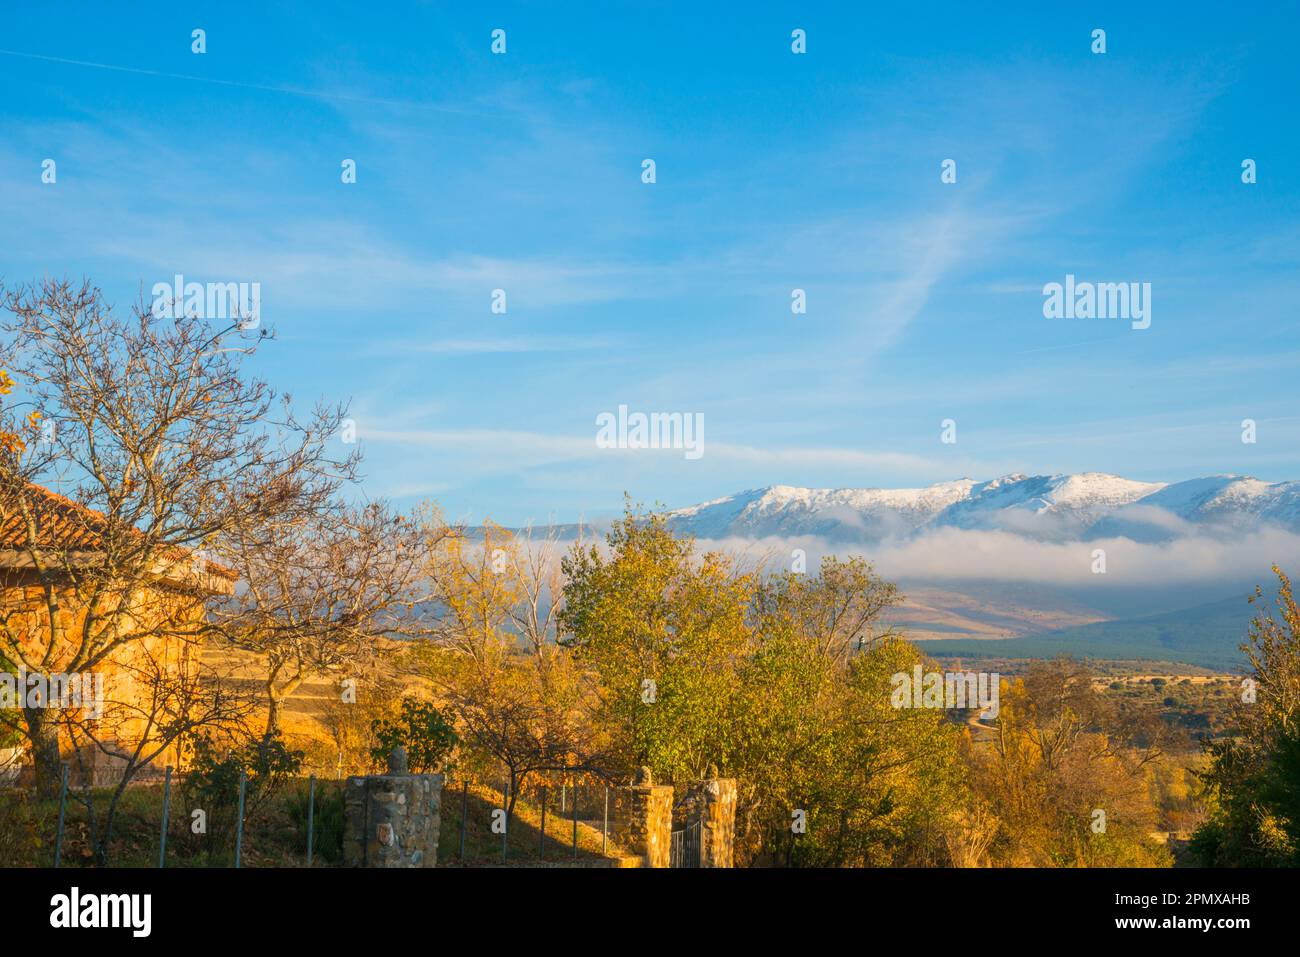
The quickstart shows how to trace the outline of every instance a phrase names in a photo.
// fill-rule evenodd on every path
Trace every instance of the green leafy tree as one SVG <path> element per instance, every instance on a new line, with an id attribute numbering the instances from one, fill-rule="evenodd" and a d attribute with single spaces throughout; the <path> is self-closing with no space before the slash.
<path id="1" fill-rule="evenodd" d="M 1206 866 L 1295 866 L 1300 864 L 1300 614 L 1289 578 L 1275 565 L 1273 569 L 1280 583 L 1273 610 L 1261 610 L 1252 621 L 1247 642 L 1241 646 L 1253 668 L 1252 677 L 1243 682 L 1241 698 L 1235 709 L 1236 735 L 1206 745 L 1211 763 L 1203 776 L 1210 798 L 1210 819 L 1193 835 L 1192 850 Z M 1264 603 L 1262 590 L 1257 588 L 1251 602 Z"/>
<path id="2" fill-rule="evenodd" d="M 797 630 L 771 631 L 764 632 L 763 646 L 745 672 L 747 710 L 741 723 L 747 746 L 740 761 L 740 826 L 751 861 L 799 866 L 887 866 L 947 863 L 940 825 L 959 800 L 958 728 L 938 709 L 895 709 L 891 703 L 891 677 L 924 660 L 915 647 L 895 637 L 883 638 L 840 663 L 812 638 Z M 796 811 L 806 825 L 798 834 L 794 827 Z"/>
<path id="3" fill-rule="evenodd" d="M 438 708 L 430 703 L 407 698 L 402 701 L 399 715 L 394 719 L 377 719 L 371 725 L 377 744 L 370 752 L 372 760 L 378 765 L 383 766 L 394 749 L 399 746 L 405 748 L 409 768 L 415 773 L 431 773 L 440 769 L 459 741 L 452 725 Z"/>
<path id="4" fill-rule="evenodd" d="M 700 779 L 710 764 L 739 782 L 737 857 L 741 863 L 823 866 L 946 862 L 939 825 L 958 798 L 957 729 L 939 711 L 893 709 L 890 677 L 922 660 L 917 650 L 882 627 L 881 612 L 900 599 L 894 586 L 878 578 L 865 560 L 826 558 L 816 575 L 743 571 L 723 555 L 697 553 L 692 539 L 674 537 L 663 515 L 629 511 L 608 535 L 606 550 L 575 548 L 565 563 L 564 639 L 600 678 L 601 719 L 616 742 L 623 770 L 647 764 L 658 779 L 680 785 Z"/>
<path id="5" fill-rule="evenodd" d="M 695 555 L 693 540 L 674 537 L 662 514 L 641 515 L 630 508 L 607 536 L 608 555 L 596 547 L 576 547 L 563 561 L 565 606 L 559 618 L 565 642 L 601 679 L 599 717 L 615 736 L 612 752 L 622 774 L 640 765 L 650 766 L 658 780 L 682 782 L 699 779 L 711 763 L 724 768 L 735 745 L 733 716 L 739 691 L 737 667 L 752 645 L 748 618 L 754 578 L 737 572 L 731 560 L 722 554 Z"/>
<path id="6" fill-rule="evenodd" d="M 10 708 L 0 709 L 0 749 L 6 749 L 20 747 L 25 743 L 25 736 L 23 732 L 23 716 L 21 708 Z M 16 668 L 2 656 L 0 656 L 0 672 L 16 676 Z"/>

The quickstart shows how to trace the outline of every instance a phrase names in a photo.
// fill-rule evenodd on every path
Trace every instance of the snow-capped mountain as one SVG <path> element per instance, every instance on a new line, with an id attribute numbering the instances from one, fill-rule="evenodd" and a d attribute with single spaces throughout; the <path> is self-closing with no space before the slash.
<path id="1" fill-rule="evenodd" d="M 983 482 L 965 479 L 914 489 L 815 489 L 779 486 L 747 491 L 672 512 L 669 517 L 675 529 L 708 539 L 811 535 L 846 541 L 877 541 L 944 527 L 981 530 L 1003 530 L 1039 539 L 1068 540 L 1121 536 L 1144 541 L 1170 540 L 1197 529 L 1230 531 L 1272 524 L 1300 533 L 1300 482 L 1267 483 L 1250 477 L 1230 475 L 1195 479 L 1170 484 L 1135 481 L 1111 474 L 1090 472 L 1044 476 L 1013 474 Z"/>

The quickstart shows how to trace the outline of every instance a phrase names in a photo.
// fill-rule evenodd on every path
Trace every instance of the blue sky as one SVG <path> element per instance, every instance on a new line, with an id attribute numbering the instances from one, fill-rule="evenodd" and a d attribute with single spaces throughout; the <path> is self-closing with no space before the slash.
<path id="1" fill-rule="evenodd" d="M 92 277 L 123 309 L 158 280 L 260 281 L 263 320 L 278 336 L 252 360 L 257 372 L 299 400 L 350 398 L 366 458 L 366 494 L 438 501 L 452 518 L 517 523 L 609 515 L 631 496 L 676 507 L 761 485 L 909 486 L 966 476 L 1095 470 L 1162 481 L 1225 472 L 1300 479 L 1300 413 L 1296 406 L 1300 225 L 1297 24 L 1293 6 L 1080 5 L 1068 12 L 1023 5 L 928 4 L 914 12 L 827 5 L 747 4 L 739 17 L 707 4 L 406 4 L 312 4 L 136 4 L 129 15 L 99 3 L 5 8 L 0 22 L 0 276 L 11 283 L 47 274 Z M 1042 286 L 1069 273 L 1083 280 L 1152 283 L 1152 323 L 1044 319 Z M 596 417 L 625 403 L 633 410 L 703 413 L 706 454 L 596 448 Z M 790 314 L 791 289 L 807 290 L 808 314 Z M 1241 419 L 1258 421 L 1258 443 L 1241 443 Z M 494 288 L 507 290 L 508 314 L 489 311 Z M 507 54 L 490 53 L 492 29 L 506 29 Z M 792 29 L 807 30 L 807 54 L 790 52 Z M 1257 160 L 1258 183 L 1241 183 L 1242 159 Z M 1092 29 L 1107 30 L 1107 53 L 1090 52 Z M 957 443 L 939 442 L 944 418 L 957 420 Z M 940 163 L 957 160 L 957 183 L 940 183 Z M 44 158 L 57 160 L 57 184 L 40 182 Z M 357 161 L 357 183 L 339 182 L 344 158 Z M 207 53 L 191 53 L 192 29 L 206 30 Z M 656 160 L 657 183 L 641 183 L 642 159 Z"/>

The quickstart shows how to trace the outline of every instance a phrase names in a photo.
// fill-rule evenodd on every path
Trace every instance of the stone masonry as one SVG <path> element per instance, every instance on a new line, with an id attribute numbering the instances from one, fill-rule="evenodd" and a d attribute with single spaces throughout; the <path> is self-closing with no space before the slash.
<path id="1" fill-rule="evenodd" d="M 380 868 L 412 868 L 436 866 L 440 824 L 440 808 L 443 774 L 409 774 L 405 750 L 398 746 L 389 757 L 387 774 L 348 777 L 344 793 L 345 826 L 343 848 L 345 866 Z"/>
<path id="2" fill-rule="evenodd" d="M 700 868 L 729 868 L 734 866 L 735 817 L 737 794 L 737 783 L 735 779 L 714 778 L 703 782 L 701 807 Z"/>
<path id="3" fill-rule="evenodd" d="M 670 866 L 673 797 L 673 786 L 653 784 L 650 769 L 642 767 L 632 786 L 616 789 L 613 827 L 615 841 L 629 852 L 639 858 L 643 867 L 666 868 Z"/>
<path id="4" fill-rule="evenodd" d="M 735 779 L 719 778 L 715 767 L 710 766 L 706 779 L 688 785 L 674 809 L 675 827 L 688 827 L 698 823 L 700 828 L 699 859 L 693 865 L 705 868 L 729 868 L 734 866 L 735 817 L 737 796 L 737 783 Z"/>

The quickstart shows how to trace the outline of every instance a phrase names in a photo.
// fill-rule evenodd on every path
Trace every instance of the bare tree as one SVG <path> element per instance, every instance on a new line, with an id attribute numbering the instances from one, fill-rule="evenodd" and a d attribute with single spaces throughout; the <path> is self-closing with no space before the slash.
<path id="1" fill-rule="evenodd" d="M 853 654 L 895 634 L 891 627 L 880 625 L 884 612 L 902 601 L 896 585 L 878 577 L 870 563 L 856 556 L 843 560 L 831 555 L 823 559 L 817 575 L 813 576 L 787 571 L 772 576 L 768 587 L 758 590 L 755 609 L 761 616 L 783 618 L 791 622 L 814 643 L 818 653 L 829 657 L 844 667 Z"/>
<path id="2" fill-rule="evenodd" d="M 285 702 L 309 679 L 331 675 L 338 679 L 356 678 L 365 665 L 379 655 L 385 640 L 421 632 L 431 594 L 427 580 L 428 552 L 447 531 L 441 523 L 418 521 L 396 513 L 381 501 L 355 506 L 334 500 L 307 514 L 295 514 L 269 528 L 241 529 L 223 538 L 219 553 L 244 576 L 244 587 L 212 610 L 212 622 L 232 645 L 258 654 L 265 663 L 263 683 L 267 706 L 265 736 L 278 734 Z"/>
<path id="3" fill-rule="evenodd" d="M 181 752 L 186 741 L 194 735 L 220 733 L 234 737 L 242 737 L 257 700 L 204 668 L 176 668 L 171 648 L 140 647 L 129 664 L 116 670 L 113 683 L 131 682 L 139 692 L 113 695 L 98 709 L 62 709 L 57 712 L 61 728 L 73 745 L 72 761 L 82 786 L 71 793 L 84 807 L 94 862 L 99 866 L 107 865 L 117 811 L 125 790 L 141 771 L 170 751 Z M 110 789 L 105 803 L 97 804 L 94 787 L 101 782 Z M 100 757 L 107 758 L 111 777 L 96 780 Z"/>
<path id="4" fill-rule="evenodd" d="M 590 705 L 595 698 L 594 677 L 577 663 L 572 652 L 555 641 L 563 581 L 553 534 L 536 543 L 530 531 L 518 536 L 488 525 L 481 542 L 471 542 L 461 533 L 440 541 L 432 573 L 440 615 L 432 640 L 415 649 L 416 668 L 430 678 L 456 719 L 461 739 L 472 753 L 500 766 L 509 781 L 508 816 L 521 788 L 537 772 L 601 773 L 608 756 L 593 725 Z"/>
<path id="5" fill-rule="evenodd" d="M 0 433 L 20 436 L 22 441 L 0 443 L 0 503 L 5 539 L 0 548 L 5 601 L 0 620 L 0 658 L 34 672 L 79 675 L 133 661 L 138 652 L 156 656 L 176 643 L 199 642 L 214 631 L 205 609 L 231 588 L 235 574 L 204 556 L 230 540 L 243 541 L 318 513 L 354 473 L 357 456 L 331 454 L 346 408 L 318 406 L 303 420 L 295 416 L 289 400 L 244 373 L 243 360 L 255 347 L 238 319 L 218 326 L 195 316 L 160 318 L 141 301 L 128 319 L 118 318 L 92 285 L 46 280 L 36 285 L 0 290 L 4 312 L 0 362 L 16 384 L 9 405 L 0 412 Z M 59 708 L 26 708 L 23 728 L 31 746 L 38 788 L 48 793 L 57 784 L 60 759 Z M 153 687 L 145 697 L 177 703 L 176 695 Z M 128 769 L 141 767 L 150 753 L 146 748 Z"/>

